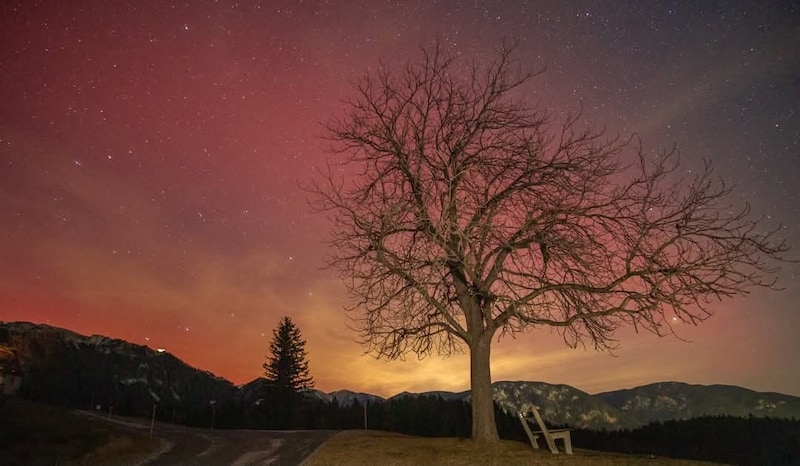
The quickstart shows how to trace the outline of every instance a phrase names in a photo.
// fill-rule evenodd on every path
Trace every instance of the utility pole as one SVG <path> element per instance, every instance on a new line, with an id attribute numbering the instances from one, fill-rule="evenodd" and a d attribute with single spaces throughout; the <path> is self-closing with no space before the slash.
<path id="1" fill-rule="evenodd" d="M 212 430 L 214 429 L 215 419 L 215 412 L 216 400 L 212 400 L 211 399 L 210 404 L 212 407 L 212 416 L 211 425 L 210 429 Z"/>
<path id="2" fill-rule="evenodd" d="M 156 413 L 157 405 L 156 403 L 153 403 L 153 408 L 151 420 L 150 433 L 150 437 L 154 436 L 153 435 L 154 427 L 154 422 Z"/>

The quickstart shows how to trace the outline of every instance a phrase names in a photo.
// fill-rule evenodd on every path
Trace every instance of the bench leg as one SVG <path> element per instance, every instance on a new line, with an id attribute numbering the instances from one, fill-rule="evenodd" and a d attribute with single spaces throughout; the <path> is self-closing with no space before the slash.
<path id="1" fill-rule="evenodd" d="M 570 455 L 574 454 L 573 453 L 570 436 L 565 436 L 564 438 L 563 436 L 564 445 L 566 454 Z"/>

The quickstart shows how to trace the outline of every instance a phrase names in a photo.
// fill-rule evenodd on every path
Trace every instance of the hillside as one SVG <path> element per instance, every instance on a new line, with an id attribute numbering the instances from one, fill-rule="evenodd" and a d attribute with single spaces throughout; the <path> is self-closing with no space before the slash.
<path id="1" fill-rule="evenodd" d="M 800 418 L 800 398 L 777 393 L 759 392 L 736 386 L 722 385 L 693 385 L 677 382 L 661 382 L 634 388 L 601 393 L 593 396 L 643 424 L 655 421 L 664 421 L 678 419 L 688 419 L 703 416 L 723 415 L 744 417 L 749 416 L 787 418 Z"/>
<path id="2" fill-rule="evenodd" d="M 239 387 L 209 372 L 191 367 L 170 353 L 98 335 L 86 336 L 61 328 L 23 322 L 0 323 L 0 345 L 14 349 L 24 376 L 20 396 L 30 399 L 71 408 L 92 408 L 143 416 L 150 415 L 154 404 L 158 404 L 158 416 L 163 420 L 201 426 L 214 421 L 219 427 L 240 425 L 249 421 L 248 408 L 258 405 L 266 380 L 260 378 Z M 666 382 L 592 395 L 570 386 L 527 381 L 498 381 L 493 384 L 496 402 L 504 411 L 514 414 L 525 404 L 538 405 L 544 418 L 555 424 L 580 428 L 603 429 L 635 428 L 656 421 L 687 419 L 704 415 L 748 416 L 782 418 L 800 418 L 800 398 L 776 393 L 757 392 L 740 387 L 717 385 L 708 386 Z M 432 391 L 419 394 L 403 392 L 387 399 L 375 395 L 346 390 L 327 393 L 309 389 L 307 396 L 346 408 L 354 404 L 381 404 L 406 397 L 435 397 L 450 401 L 469 401 L 469 391 L 459 392 Z"/>
<path id="3" fill-rule="evenodd" d="M 141 460 L 163 448 L 162 442 L 143 433 L 121 428 L 117 425 L 100 421 L 65 410 L 20 399 L 10 399 L 0 403 L 0 464 L 7 466 L 22 465 L 26 466 L 79 464 L 85 466 L 117 464 L 141 464 Z"/>
<path id="4" fill-rule="evenodd" d="M 151 412 L 153 404 L 157 403 L 164 414 L 168 413 L 173 421 L 191 424 L 204 423 L 208 413 L 210 400 L 236 400 L 237 389 L 227 380 L 191 367 L 170 353 L 157 351 L 144 346 L 102 336 L 84 336 L 64 329 L 21 322 L 0 324 L 0 344 L 14 348 L 22 369 L 23 379 L 19 394 L 24 398 L 69 408 L 96 409 L 145 416 Z"/>

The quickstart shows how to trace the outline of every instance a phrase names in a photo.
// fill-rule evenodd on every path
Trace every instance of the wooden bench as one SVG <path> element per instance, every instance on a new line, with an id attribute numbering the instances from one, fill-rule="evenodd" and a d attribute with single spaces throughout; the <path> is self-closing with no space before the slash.
<path id="1" fill-rule="evenodd" d="M 547 428 L 536 407 L 531 405 L 527 407 L 523 407 L 523 410 L 518 413 L 519 418 L 534 449 L 539 449 L 537 438 L 538 439 L 539 434 L 543 435 L 550 451 L 554 454 L 559 453 L 555 443 L 556 438 L 563 441 L 566 454 L 570 455 L 573 454 L 571 442 L 570 429 L 557 429 L 551 430 Z M 528 423 L 527 412 L 531 412 L 539 427 L 540 431 L 531 431 Z"/>

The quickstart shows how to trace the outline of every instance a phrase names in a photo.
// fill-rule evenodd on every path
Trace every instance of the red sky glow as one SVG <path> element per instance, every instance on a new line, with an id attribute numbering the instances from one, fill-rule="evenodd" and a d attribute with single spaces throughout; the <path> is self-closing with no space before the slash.
<path id="1" fill-rule="evenodd" d="M 533 69 L 547 68 L 527 89 L 529 101 L 540 101 L 558 117 L 582 108 L 588 121 L 614 132 L 637 133 L 647 148 L 657 150 L 677 144 L 686 174 L 709 158 L 722 176 L 738 184 L 733 202 L 747 203 L 772 226 L 782 224 L 785 239 L 800 248 L 800 110 L 800 9 L 795 1 L 755 2 L 591 1 L 261 1 L 146 1 L 4 2 L 0 12 L 0 321 L 32 321 L 166 349 L 189 364 L 242 384 L 260 376 L 271 333 L 283 315 L 291 316 L 306 337 L 312 375 L 323 392 L 346 388 L 387 396 L 403 391 L 467 390 L 469 359 L 464 356 L 386 362 L 367 357 L 346 324 L 344 287 L 333 271 L 322 269 L 327 253 L 328 219 L 310 212 L 301 186 L 327 158 L 321 124 L 341 115 L 356 78 L 380 65 L 397 66 L 436 39 L 455 55 L 480 62 L 509 36 L 519 40 L 518 58 Z M 708 384 L 721 383 L 800 396 L 800 374 L 793 359 L 800 351 L 800 265 L 786 263 L 779 275 L 782 292 L 757 290 L 746 298 L 718 303 L 715 316 L 701 326 L 675 328 L 685 341 L 622 330 L 616 356 L 565 347 L 560 337 L 545 328 L 495 344 L 492 359 L 493 380 L 531 380 L 568 384 L 591 393 L 669 380 Z"/>

